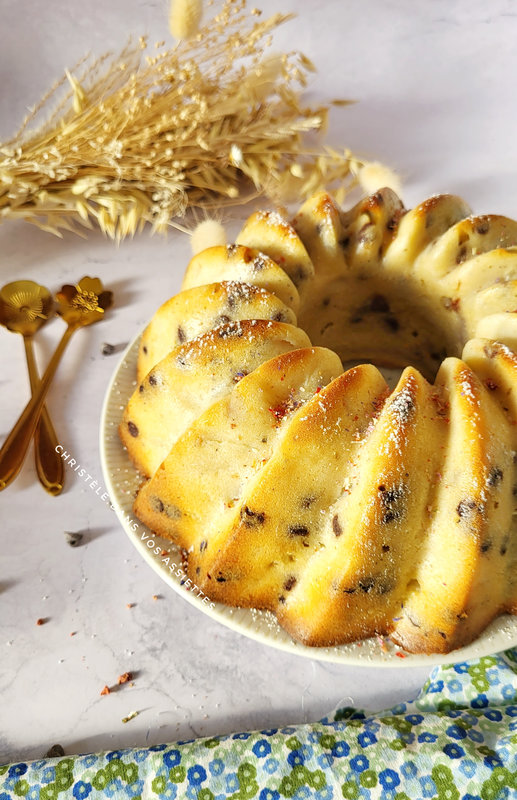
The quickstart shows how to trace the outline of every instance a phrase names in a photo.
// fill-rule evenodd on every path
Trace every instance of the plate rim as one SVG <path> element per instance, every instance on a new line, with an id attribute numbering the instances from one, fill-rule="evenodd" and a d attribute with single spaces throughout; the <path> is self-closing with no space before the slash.
<path id="1" fill-rule="evenodd" d="M 173 543 L 155 536 L 136 516 L 130 523 L 119 498 L 121 491 L 116 485 L 111 470 L 112 465 L 109 448 L 115 438 L 120 447 L 120 454 L 125 454 L 128 469 L 137 477 L 138 472 L 131 462 L 118 436 L 118 428 L 110 418 L 113 403 L 126 403 L 130 396 L 115 398 L 119 377 L 129 378 L 129 370 L 133 368 L 132 386 L 137 385 L 134 369 L 138 344 L 146 325 L 133 337 L 121 355 L 108 383 L 102 404 L 99 433 L 99 443 L 101 466 L 112 509 L 124 531 L 137 551 L 162 580 L 184 600 L 209 617 L 236 632 L 260 643 L 294 655 L 345 666 L 383 668 L 435 667 L 441 664 L 452 664 L 501 652 L 499 645 L 490 645 L 491 636 L 503 637 L 503 630 L 490 630 L 510 622 L 515 629 L 514 639 L 502 644 L 504 650 L 517 646 L 517 616 L 506 614 L 498 616 L 474 642 L 445 654 L 410 654 L 392 642 L 393 650 L 383 651 L 380 644 L 386 638 L 381 636 L 377 642 L 378 652 L 366 653 L 367 648 L 376 645 L 375 638 L 356 643 L 322 648 L 306 646 L 294 640 L 278 625 L 282 638 L 272 638 L 260 629 L 254 630 L 253 609 L 243 608 L 234 608 L 212 601 L 213 608 L 199 600 L 164 568 L 153 555 L 153 551 L 142 538 L 135 535 L 134 524 L 155 539 L 166 542 L 168 547 L 176 547 Z M 235 611 L 249 619 L 249 628 L 233 617 Z M 362 648 L 366 642 L 367 646 L 364 654 L 350 652 L 351 647 Z"/>

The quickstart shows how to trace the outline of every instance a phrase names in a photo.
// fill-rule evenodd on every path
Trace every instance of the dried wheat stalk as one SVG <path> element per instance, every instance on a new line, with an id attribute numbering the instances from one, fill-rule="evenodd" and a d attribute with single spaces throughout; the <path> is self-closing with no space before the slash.
<path id="1" fill-rule="evenodd" d="M 265 193 L 277 203 L 306 196 L 318 189 L 340 181 L 342 192 L 362 164 L 348 153 L 328 150 L 314 154 L 304 145 L 305 133 L 324 130 L 329 107 L 306 108 L 299 97 L 313 66 L 301 53 L 265 55 L 274 29 L 290 17 L 281 13 L 262 21 L 258 12 L 246 10 L 246 0 L 225 0 L 221 11 L 192 38 L 169 50 L 158 44 L 151 56 L 145 40 L 127 46 L 119 56 L 106 55 L 94 62 L 84 59 L 49 91 L 12 140 L 0 145 L 0 220 L 23 218 L 59 236 L 62 229 L 77 229 L 76 222 L 91 228 L 94 222 L 108 235 L 117 239 L 136 233 L 148 221 L 154 230 L 162 231 L 188 208 L 208 209 Z M 42 127 L 37 127 L 38 120 L 62 91 L 63 96 Z"/>

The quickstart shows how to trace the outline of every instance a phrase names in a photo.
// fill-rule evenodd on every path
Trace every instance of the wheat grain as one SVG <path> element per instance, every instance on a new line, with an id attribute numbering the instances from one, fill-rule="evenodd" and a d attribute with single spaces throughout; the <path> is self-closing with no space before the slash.
<path id="1" fill-rule="evenodd" d="M 305 143 L 305 133 L 325 129 L 329 107 L 304 107 L 300 93 L 313 64 L 299 53 L 267 54 L 272 32 L 291 17 L 278 13 L 264 21 L 256 11 L 247 12 L 245 0 L 225 0 L 219 13 L 187 41 L 180 41 L 173 49 L 151 48 L 144 39 L 128 44 L 117 57 L 109 53 L 92 62 L 81 60 L 43 99 L 11 140 L 0 146 L 0 220 L 25 219 L 50 232 L 96 225 L 109 236 L 120 240 L 150 224 L 153 231 L 163 232 L 189 209 L 211 209 L 242 202 L 265 192 L 276 204 L 303 197 L 320 188 L 338 185 L 341 195 L 348 189 L 362 163 L 347 151 L 309 149 Z M 51 100 L 57 105 L 45 123 L 37 127 Z"/>
<path id="2" fill-rule="evenodd" d="M 172 0 L 170 9 L 169 22 L 170 31 L 176 39 L 189 39 L 198 32 L 201 20 L 203 8 L 201 0 Z"/>

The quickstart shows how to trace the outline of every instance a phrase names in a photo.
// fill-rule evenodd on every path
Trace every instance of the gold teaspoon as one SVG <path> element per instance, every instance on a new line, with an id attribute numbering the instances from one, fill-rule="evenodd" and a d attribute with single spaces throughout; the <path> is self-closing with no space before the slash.
<path id="1" fill-rule="evenodd" d="M 84 277 L 77 285 L 65 285 L 56 296 L 58 305 L 57 312 L 67 324 L 67 328 L 52 357 L 37 389 L 0 450 L 0 491 L 6 488 L 15 478 L 21 467 L 41 413 L 45 397 L 63 353 L 73 333 L 80 328 L 91 324 L 103 318 L 105 310 L 112 305 L 112 293 L 104 290 L 101 281 L 97 278 Z"/>
<path id="2" fill-rule="evenodd" d="M 33 336 L 48 319 L 53 308 L 53 299 L 48 289 L 32 281 L 20 280 L 5 285 L 0 291 L 0 324 L 4 325 L 8 330 L 21 334 L 23 337 L 32 395 L 36 392 L 39 382 L 39 377 L 35 361 L 33 347 Z M 34 436 L 36 470 L 40 482 L 50 494 L 57 495 L 62 491 L 64 479 L 64 464 L 56 449 L 58 441 L 47 409 L 44 404 Z"/>

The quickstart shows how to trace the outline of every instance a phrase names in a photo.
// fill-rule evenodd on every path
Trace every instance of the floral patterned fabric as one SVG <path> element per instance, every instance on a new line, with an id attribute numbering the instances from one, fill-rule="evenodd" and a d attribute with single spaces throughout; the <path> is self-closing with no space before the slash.
<path id="1" fill-rule="evenodd" d="M 344 707 L 318 723 L 292 726 L 160 745 L 144 749 L 128 749 L 92 755 L 63 757 L 6 765 L 0 769 L 0 800 L 23 797 L 33 800 L 121 798 L 157 798 L 197 800 L 248 800 L 270 800 L 316 798 L 323 800 L 334 798 L 374 800 L 517 800 L 517 648 L 501 654 L 434 669 L 417 699 L 375 715 Z"/>

